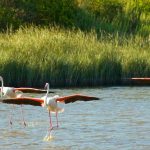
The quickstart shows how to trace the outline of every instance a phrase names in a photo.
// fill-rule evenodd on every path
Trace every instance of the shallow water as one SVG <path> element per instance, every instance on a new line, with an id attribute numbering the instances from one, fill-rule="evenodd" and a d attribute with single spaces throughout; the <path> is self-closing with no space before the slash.
<path id="1" fill-rule="evenodd" d="M 60 114 L 59 115 L 59 128 L 52 131 L 52 136 L 53 138 L 49 141 L 43 141 L 48 129 L 49 125 L 49 120 L 47 110 L 41 107 L 35 106 L 23 106 L 24 116 L 28 127 L 24 127 L 22 123 L 21 106 L 14 106 L 14 109 L 12 109 L 13 105 L 1 104 L 0 111 L 0 149 L 7 150 L 21 149 L 22 150 L 54 150 L 117 150 L 115 149 L 124 150 L 146 150 L 150 149 L 150 87 L 107 87 L 109 88 L 79 89 L 53 89 L 60 95 L 67 95 L 75 93 L 80 93 L 88 95 L 96 96 L 102 99 L 97 101 L 83 102 L 79 101 L 75 103 L 60 105 L 65 108 L 65 112 Z M 13 113 L 13 124 L 12 127 L 9 123 L 10 116 L 10 112 Z M 53 115 L 53 124 L 56 124 L 55 119 L 55 115 Z M 39 97 L 43 95 L 33 95 Z"/>

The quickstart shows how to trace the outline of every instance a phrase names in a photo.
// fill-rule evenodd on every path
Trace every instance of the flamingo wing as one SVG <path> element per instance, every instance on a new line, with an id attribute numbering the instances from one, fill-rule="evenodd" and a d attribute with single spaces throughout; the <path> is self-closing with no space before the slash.
<path id="1" fill-rule="evenodd" d="M 88 96 L 84 95 L 76 94 L 74 95 L 66 96 L 57 98 L 56 101 L 66 103 L 64 104 L 71 103 L 72 103 L 76 101 L 86 101 L 99 100 L 99 98 L 97 97 Z"/>
<path id="2" fill-rule="evenodd" d="M 25 93 L 46 93 L 47 91 L 42 89 L 32 88 L 25 87 L 21 87 L 19 88 L 15 88 L 15 90 L 17 90 L 21 91 Z M 53 91 L 49 91 L 49 93 L 55 93 Z"/>
<path id="3" fill-rule="evenodd" d="M 0 99 L 0 102 L 10 104 L 15 104 L 22 105 L 20 104 L 28 105 L 39 106 L 43 106 L 41 105 L 45 102 L 41 99 L 39 98 L 23 97 L 18 97 L 20 98 L 14 98 Z"/>

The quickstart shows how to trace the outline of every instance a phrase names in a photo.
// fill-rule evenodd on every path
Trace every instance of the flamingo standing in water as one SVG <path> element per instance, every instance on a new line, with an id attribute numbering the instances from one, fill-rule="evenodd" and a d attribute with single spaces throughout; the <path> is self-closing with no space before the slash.
<path id="1" fill-rule="evenodd" d="M 13 87 L 4 87 L 4 82 L 2 76 L 0 76 L 1 86 L 0 90 L 1 94 L 1 99 L 4 95 L 4 97 L 9 98 L 14 98 L 21 97 L 23 95 L 22 91 L 17 90 Z M 23 123 L 25 127 L 26 125 L 26 124 L 24 120 L 23 112 L 22 105 L 21 106 L 21 111 L 23 119 Z M 9 120 L 11 126 L 12 124 L 12 114 L 10 114 L 10 122 Z"/>
<path id="2" fill-rule="evenodd" d="M 47 83 L 46 82 L 47 91 L 46 95 L 40 98 L 24 97 L 14 98 L 6 99 L 2 99 L 0 102 L 5 103 L 11 104 L 15 104 L 22 105 L 20 104 L 29 105 L 38 106 L 42 106 L 47 108 L 49 112 L 50 124 L 50 130 L 49 135 L 52 129 L 53 129 L 51 117 L 51 112 L 52 112 L 56 113 L 57 125 L 58 128 L 58 117 L 57 119 L 58 112 L 63 112 L 64 110 L 64 109 L 57 106 L 58 102 L 65 103 L 65 104 L 72 103 L 78 101 L 84 101 L 99 100 L 99 98 L 95 97 L 89 96 L 78 94 L 71 95 L 67 96 L 64 96 L 60 97 L 57 95 L 50 97 L 48 97 L 49 84 Z"/>
<path id="3" fill-rule="evenodd" d="M 4 95 L 4 97 L 9 98 L 18 98 L 23 96 L 23 92 L 26 93 L 44 93 L 47 91 L 45 90 L 33 88 L 22 87 L 18 88 L 10 87 L 5 87 L 4 84 L 3 78 L 4 77 L 0 76 L 1 86 L 0 90 L 1 94 L 1 99 Z M 23 119 L 23 123 L 25 127 L 26 125 L 26 124 L 24 120 L 24 116 Z M 12 120 L 11 122 L 12 117 L 11 115 L 10 123 L 12 126 Z M 21 104 L 22 115 L 23 117 L 23 111 L 22 106 Z M 48 90 L 47 92 L 50 93 L 55 93 L 53 92 Z"/>
<path id="4" fill-rule="evenodd" d="M 2 76 L 0 76 L 1 86 L 0 91 L 1 93 L 1 97 L 4 97 L 2 96 L 9 98 L 14 98 L 21 97 L 23 93 L 22 92 L 18 90 L 13 87 L 4 87 L 4 82 Z"/>
<path id="5" fill-rule="evenodd" d="M 45 86 L 46 89 L 47 87 L 47 92 L 45 96 L 41 97 L 41 98 L 43 101 L 42 105 L 43 107 L 47 107 L 48 113 L 49 111 L 50 126 L 50 130 L 53 129 L 52 121 L 51 116 L 51 112 L 56 114 L 57 127 L 58 129 L 58 111 L 59 113 L 64 111 L 64 109 L 57 106 L 57 103 L 54 99 L 58 98 L 60 96 L 56 95 L 52 97 L 48 97 L 49 85 L 49 83 L 46 83 Z"/>
<path id="6" fill-rule="evenodd" d="M 0 90 L 1 94 L 1 98 L 3 96 L 9 97 L 7 98 L 12 98 L 21 97 L 23 93 L 45 93 L 46 91 L 47 90 L 33 88 L 23 87 L 16 88 L 14 87 L 6 87 L 4 86 L 4 82 L 2 76 L 0 76 L 1 86 Z M 49 91 L 47 92 L 51 93 L 53 93 L 55 92 Z"/>

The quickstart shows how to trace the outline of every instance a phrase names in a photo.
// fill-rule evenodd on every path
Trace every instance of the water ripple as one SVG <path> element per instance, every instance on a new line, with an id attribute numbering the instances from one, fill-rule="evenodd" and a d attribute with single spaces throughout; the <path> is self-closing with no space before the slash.
<path id="1" fill-rule="evenodd" d="M 146 150 L 150 149 L 150 91 L 150 87 L 108 87 L 110 88 L 84 89 L 57 89 L 61 94 L 66 95 L 75 93 L 90 94 L 102 98 L 102 99 L 98 101 L 86 102 L 78 102 L 71 104 L 65 105 L 61 105 L 66 108 L 64 113 L 59 114 L 59 121 L 60 127 L 52 132 L 53 139 L 49 141 L 43 141 L 48 129 L 49 125 L 49 120 L 47 111 L 42 108 L 42 107 L 24 106 L 24 111 L 25 119 L 27 123 L 27 127 L 23 127 L 20 111 L 20 107 L 16 106 L 13 111 L 13 124 L 12 129 L 9 124 L 10 106 L 5 104 L 1 104 L 0 113 L 1 120 L 0 125 L 0 149 L 9 150 L 16 149 L 27 150 L 25 149 L 34 150 L 38 149 L 43 150 L 88 150 L 113 150 L 120 149 L 127 150 L 131 149 L 136 150 Z M 55 114 L 52 118 L 55 125 L 56 123 Z"/>

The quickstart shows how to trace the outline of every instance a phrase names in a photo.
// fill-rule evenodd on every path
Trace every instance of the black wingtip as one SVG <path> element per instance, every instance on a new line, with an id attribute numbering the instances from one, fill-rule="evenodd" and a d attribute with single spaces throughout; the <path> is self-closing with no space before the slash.
<path id="1" fill-rule="evenodd" d="M 92 97 L 92 100 L 100 100 L 100 98 L 96 97 Z"/>
<path id="2" fill-rule="evenodd" d="M 48 92 L 51 93 L 55 93 L 57 92 L 51 91 Z"/>

